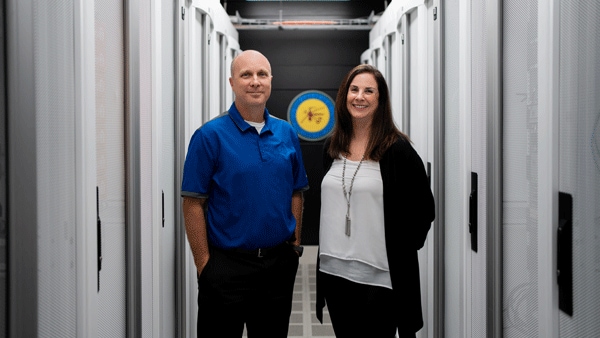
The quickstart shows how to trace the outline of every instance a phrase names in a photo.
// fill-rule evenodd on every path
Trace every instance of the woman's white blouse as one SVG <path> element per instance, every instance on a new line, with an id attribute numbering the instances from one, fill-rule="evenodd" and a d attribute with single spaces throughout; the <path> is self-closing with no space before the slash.
<path id="1" fill-rule="evenodd" d="M 345 230 L 347 205 L 342 186 L 343 159 L 336 159 L 322 181 L 321 190 L 321 203 L 319 245 L 320 271 L 347 279 L 358 283 L 391 288 L 391 282 L 385 244 L 383 202 L 383 187 L 379 163 L 372 161 L 363 161 L 356 175 L 351 193 L 350 202 L 351 234 L 347 236 Z M 352 177 L 356 171 L 359 161 L 346 161 L 345 178 L 346 192 L 350 189 Z"/>

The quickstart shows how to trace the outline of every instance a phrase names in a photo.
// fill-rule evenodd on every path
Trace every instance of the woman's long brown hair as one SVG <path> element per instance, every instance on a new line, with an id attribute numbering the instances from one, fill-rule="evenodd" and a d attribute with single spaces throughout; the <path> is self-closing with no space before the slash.
<path id="1" fill-rule="evenodd" d="M 372 66 L 367 64 L 362 64 L 355 67 L 346 75 L 341 84 L 337 94 L 335 106 L 335 122 L 328 151 L 329 156 L 333 158 L 337 158 L 342 154 L 347 154 L 353 132 L 352 118 L 347 108 L 347 96 L 350 85 L 355 77 L 359 74 L 368 73 L 373 75 L 377 83 L 379 94 L 378 107 L 373 117 L 369 139 L 365 153 L 365 158 L 375 161 L 379 161 L 387 149 L 399 138 L 403 138 L 410 142 L 409 137 L 397 128 L 393 120 L 391 104 L 388 87 L 384 77 L 379 70 Z"/>

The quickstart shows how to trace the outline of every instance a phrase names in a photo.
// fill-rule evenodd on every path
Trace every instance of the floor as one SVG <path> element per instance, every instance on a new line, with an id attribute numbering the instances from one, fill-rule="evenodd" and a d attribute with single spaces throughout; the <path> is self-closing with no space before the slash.
<path id="1" fill-rule="evenodd" d="M 305 246 L 304 253 L 300 260 L 300 265 L 297 273 L 292 308 L 292 313 L 290 319 L 290 325 L 288 337 L 323 338 L 331 338 L 335 337 L 327 309 L 324 310 L 324 322 L 322 325 L 316 317 L 315 311 L 316 293 L 316 258 L 318 249 L 317 246 Z M 244 331 L 244 338 L 246 336 Z"/>

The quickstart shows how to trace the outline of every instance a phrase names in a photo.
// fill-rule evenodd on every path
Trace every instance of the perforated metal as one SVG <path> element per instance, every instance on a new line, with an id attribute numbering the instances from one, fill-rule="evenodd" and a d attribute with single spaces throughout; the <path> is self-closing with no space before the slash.
<path id="1" fill-rule="evenodd" d="M 71 1 L 63 0 L 52 0 L 38 3 L 34 7 L 33 42 L 35 85 L 35 92 L 31 94 L 31 100 L 35 101 L 36 115 L 37 189 L 38 206 L 37 243 L 29 244 L 38 247 L 38 336 L 43 337 L 76 337 L 77 285 L 76 225 L 75 194 L 75 111 L 73 17 L 73 5 Z"/>
<path id="2" fill-rule="evenodd" d="M 486 280 L 487 272 L 486 258 L 487 254 L 487 205 L 486 201 L 488 172 L 487 163 L 488 154 L 487 127 L 488 120 L 487 95 L 487 85 L 488 81 L 487 70 L 488 62 L 486 28 L 487 21 L 485 3 L 480 1 L 473 1 L 471 11 L 471 67 L 470 71 L 471 79 L 471 171 L 477 173 L 477 194 L 478 198 L 477 211 L 478 218 L 477 223 L 477 251 L 469 250 L 471 257 L 471 333 L 473 337 L 484 337 L 486 333 L 487 284 Z"/>
<path id="3" fill-rule="evenodd" d="M 504 2 L 503 25 L 503 124 L 503 235 L 503 323 L 504 337 L 538 337 L 539 300 L 538 295 L 538 229 L 540 225 L 537 218 L 538 212 L 538 140 L 537 63 L 537 35 L 537 0 L 508 0 Z"/>
<path id="4" fill-rule="evenodd" d="M 600 4 L 596 1 L 588 1 L 560 0 L 560 7 L 560 174 L 559 190 L 573 195 L 573 317 L 560 312 L 560 337 L 600 337 L 600 323 L 598 315 L 600 311 L 600 223 L 600 145 L 600 38 Z"/>
<path id="5" fill-rule="evenodd" d="M 96 109 L 96 127 L 97 183 L 99 191 L 99 214 L 102 224 L 101 240 L 103 260 L 99 278 L 98 307 L 98 337 L 126 337 L 126 263 L 125 184 L 125 84 L 124 12 L 123 2 L 116 0 L 95 1 Z"/>

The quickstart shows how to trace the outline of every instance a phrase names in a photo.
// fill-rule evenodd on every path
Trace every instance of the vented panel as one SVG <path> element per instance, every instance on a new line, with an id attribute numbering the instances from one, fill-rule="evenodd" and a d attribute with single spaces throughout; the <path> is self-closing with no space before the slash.
<path id="1" fill-rule="evenodd" d="M 471 333 L 473 337 L 486 337 L 486 315 L 487 311 L 486 290 L 487 284 L 486 280 L 487 272 L 486 260 L 487 254 L 486 250 L 487 206 L 486 202 L 488 169 L 487 164 L 487 123 L 488 119 L 487 102 L 487 87 L 488 79 L 487 75 L 486 14 L 484 1 L 472 1 L 471 6 L 471 96 L 471 171 L 477 173 L 477 230 L 473 229 L 470 235 L 477 237 L 477 252 L 470 250 L 471 256 Z M 495 81 L 498 79 L 489 79 Z"/>
<path id="2" fill-rule="evenodd" d="M 116 0 L 95 1 L 96 109 L 96 135 L 97 181 L 99 193 L 99 214 L 102 224 L 101 240 L 103 261 L 99 277 L 98 308 L 98 337 L 105 337 L 109 338 L 126 336 L 126 260 L 125 193 L 125 77 L 124 24 L 123 20 L 124 14 L 123 1 Z"/>
<path id="3" fill-rule="evenodd" d="M 573 198 L 572 248 L 573 262 L 573 317 L 560 311 L 560 337 L 600 337 L 600 323 L 598 315 L 600 311 L 600 216 L 600 136 L 600 34 L 600 3 L 595 1 L 560 0 L 560 129 L 559 190 L 571 194 Z"/>
<path id="4" fill-rule="evenodd" d="M 504 337 L 538 337 L 538 231 L 538 179 L 538 141 L 537 128 L 538 124 L 537 73 L 537 0 L 504 0 L 503 27 L 503 164 L 503 311 L 503 325 Z"/>
<path id="5" fill-rule="evenodd" d="M 75 203 L 75 111 L 73 17 L 74 10 L 72 1 L 64 0 L 37 1 L 33 8 L 35 93 L 31 93 L 31 100 L 35 100 L 36 114 L 37 184 L 38 211 L 37 243 L 29 244 L 38 248 L 38 337 L 76 337 L 77 299 L 77 272 L 76 237 L 77 229 Z"/>

